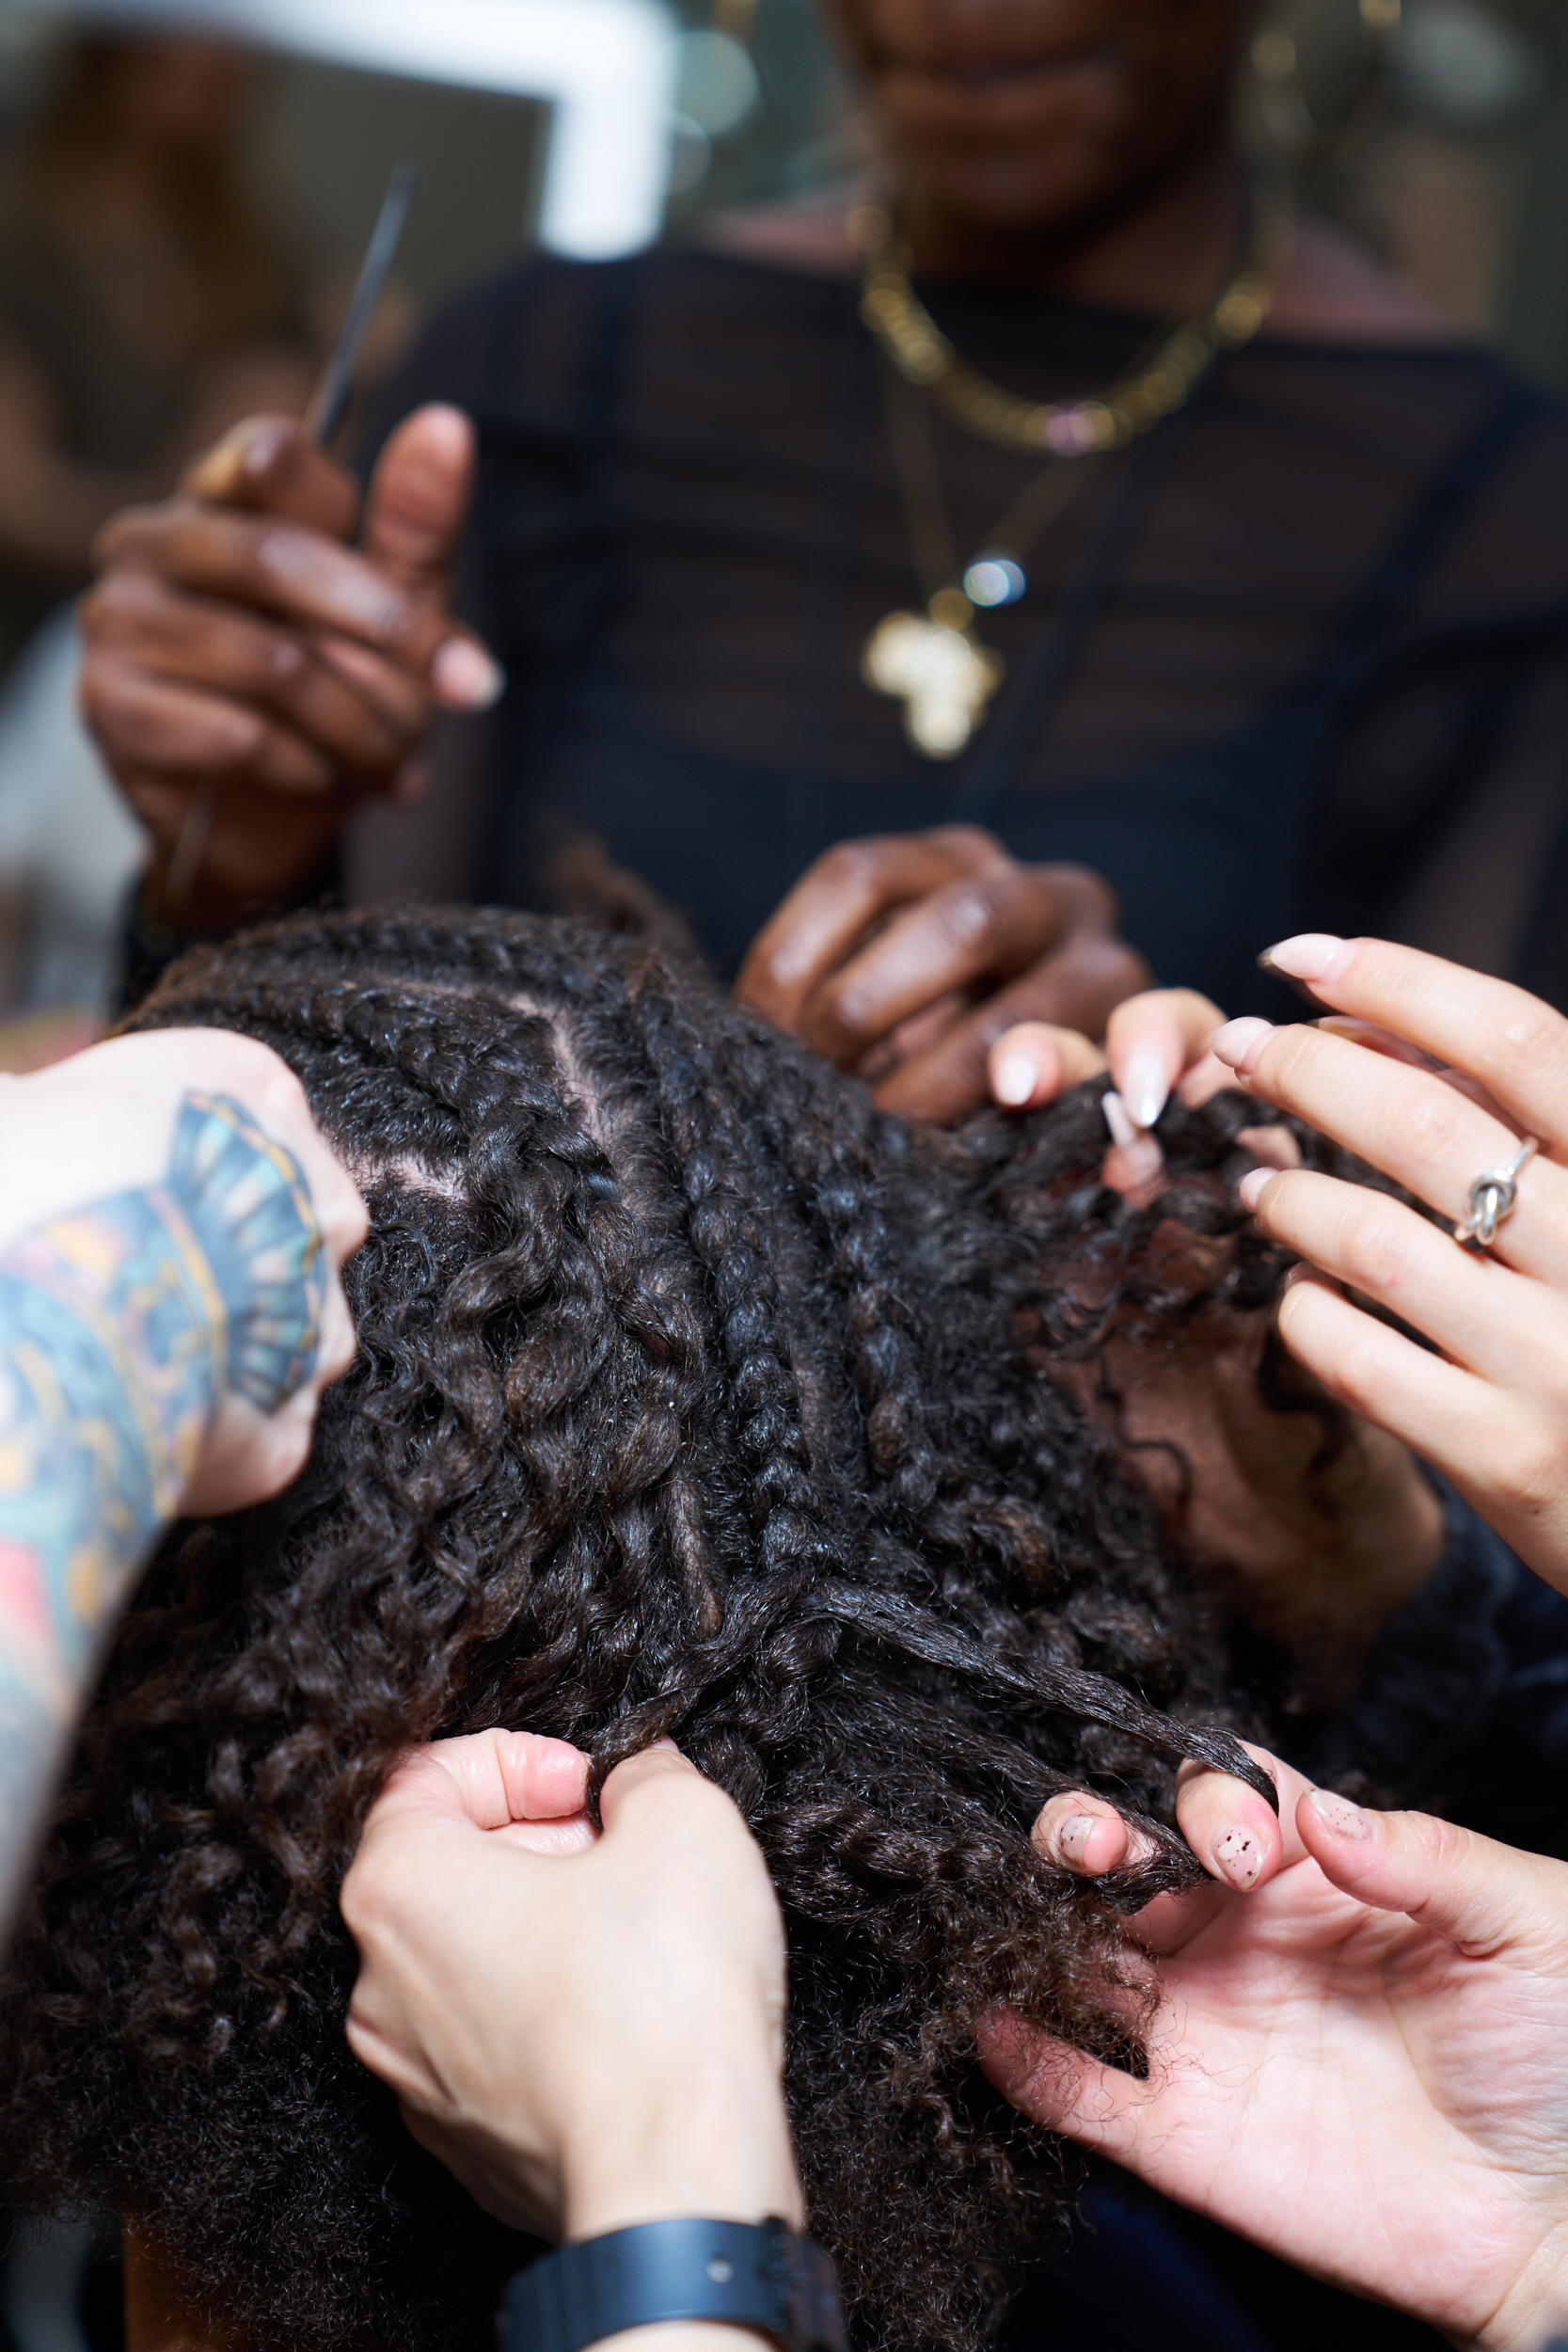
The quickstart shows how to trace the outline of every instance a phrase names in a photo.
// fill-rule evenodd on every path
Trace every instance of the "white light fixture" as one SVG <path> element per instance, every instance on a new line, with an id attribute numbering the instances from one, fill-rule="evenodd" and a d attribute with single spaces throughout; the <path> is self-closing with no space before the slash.
<path id="1" fill-rule="evenodd" d="M 30 19 L 87 17 L 199 26 L 239 37 L 262 48 L 378 72 L 546 100 L 554 106 L 543 181 L 538 232 L 543 245 L 577 259 L 607 259 L 642 246 L 659 232 L 670 172 L 672 127 L 679 69 L 678 28 L 661 0 L 98 0 L 79 9 L 69 0 L 27 8 Z"/>

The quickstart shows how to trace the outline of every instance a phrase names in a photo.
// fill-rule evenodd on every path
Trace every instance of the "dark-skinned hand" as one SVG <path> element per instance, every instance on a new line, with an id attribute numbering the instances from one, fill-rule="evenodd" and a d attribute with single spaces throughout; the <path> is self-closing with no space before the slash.
<path id="1" fill-rule="evenodd" d="M 993 836 L 976 826 L 952 825 L 915 834 L 881 836 L 838 844 L 811 866 L 753 942 L 736 985 L 738 998 L 839 1066 L 867 1078 L 883 1108 L 938 1122 L 956 1120 L 991 1100 L 986 1057 L 1000 1036 L 1022 1022 L 1041 1022 L 1100 1039 L 1115 1006 L 1148 983 L 1146 963 L 1117 933 L 1117 901 L 1101 879 L 1080 866 L 1020 865 Z"/>
<path id="2" fill-rule="evenodd" d="M 190 929 L 223 929 L 248 904 L 289 897 L 312 882 L 351 809 L 365 796 L 416 791 L 412 758 L 436 708 L 481 709 L 495 700 L 503 681 L 490 655 L 448 612 L 451 563 L 473 491 L 474 429 L 457 409 L 435 405 L 413 413 L 388 438 L 364 497 L 356 480 L 289 419 L 261 416 L 242 423 L 190 468 L 174 498 L 115 516 L 98 539 L 99 580 L 79 610 L 87 652 L 81 688 L 84 714 L 114 775 L 152 837 L 151 889 L 160 900 L 195 793 L 217 786 L 197 882 L 169 914 Z"/>

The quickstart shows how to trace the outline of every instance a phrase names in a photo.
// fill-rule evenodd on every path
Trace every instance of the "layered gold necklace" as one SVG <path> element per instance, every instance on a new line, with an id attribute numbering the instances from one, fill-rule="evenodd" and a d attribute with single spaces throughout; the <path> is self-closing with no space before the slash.
<path id="1" fill-rule="evenodd" d="M 974 633 L 975 610 L 1017 601 L 1028 584 L 1022 563 L 1041 531 L 1060 514 L 1099 460 L 1126 446 L 1189 403 L 1221 355 L 1248 343 L 1267 317 L 1291 245 L 1291 204 L 1284 179 L 1271 176 L 1254 189 L 1247 256 L 1208 312 L 1160 331 L 1131 371 L 1100 394 L 1037 404 L 1012 394 L 968 365 L 938 326 L 910 283 L 911 258 L 890 213 L 876 204 L 857 207 L 850 229 L 867 255 L 860 314 L 877 340 L 884 363 L 884 392 L 911 386 L 917 397 L 900 413 L 895 395 L 888 400 L 890 438 L 927 611 L 889 612 L 876 627 L 862 654 L 862 674 L 869 687 L 902 701 L 906 734 L 916 750 L 934 760 L 954 758 L 969 745 L 1006 671 L 1003 657 Z M 960 565 L 946 512 L 927 399 L 974 434 L 1004 449 L 1044 459 L 1043 469 L 1003 516 L 977 555 Z"/>

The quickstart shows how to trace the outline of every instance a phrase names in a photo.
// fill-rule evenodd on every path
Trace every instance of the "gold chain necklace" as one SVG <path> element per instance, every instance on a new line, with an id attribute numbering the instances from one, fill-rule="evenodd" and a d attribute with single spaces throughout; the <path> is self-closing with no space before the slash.
<path id="1" fill-rule="evenodd" d="M 1045 459 L 1044 474 L 1117 451 L 1189 403 L 1223 352 L 1238 350 L 1255 337 L 1268 314 L 1290 247 L 1291 216 L 1288 183 L 1273 175 L 1253 190 L 1251 235 L 1245 259 L 1205 316 L 1181 321 L 1158 339 L 1147 360 L 1096 396 L 1036 404 L 1010 393 L 969 366 L 938 326 L 910 283 L 910 255 L 883 207 L 863 204 L 851 217 L 851 231 L 867 254 L 860 313 L 896 374 L 972 432 L 1004 449 Z M 915 750 L 935 760 L 956 757 L 971 741 L 1006 671 L 1003 657 L 974 633 L 974 607 L 1016 601 L 1027 585 L 1017 545 L 984 548 L 960 573 L 952 562 L 934 587 L 923 580 L 927 611 L 890 612 L 878 624 L 862 653 L 862 675 L 869 687 L 903 701 L 905 732 Z M 1070 486 L 1055 493 L 1042 476 L 1007 513 L 997 534 L 1032 507 L 1053 517 L 1068 503 Z M 907 461 L 896 465 L 912 543 L 932 542 L 932 524 L 917 518 Z"/>

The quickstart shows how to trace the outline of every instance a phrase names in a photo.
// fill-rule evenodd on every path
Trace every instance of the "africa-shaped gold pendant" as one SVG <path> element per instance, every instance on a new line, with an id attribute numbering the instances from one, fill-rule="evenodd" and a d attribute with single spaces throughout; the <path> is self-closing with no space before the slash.
<path id="1" fill-rule="evenodd" d="M 895 612 L 883 617 L 865 644 L 861 664 L 863 678 L 874 691 L 902 700 L 904 728 L 911 744 L 926 757 L 943 761 L 963 753 L 980 723 L 1006 669 L 1003 656 L 981 643 L 968 627 L 913 612 Z"/>

